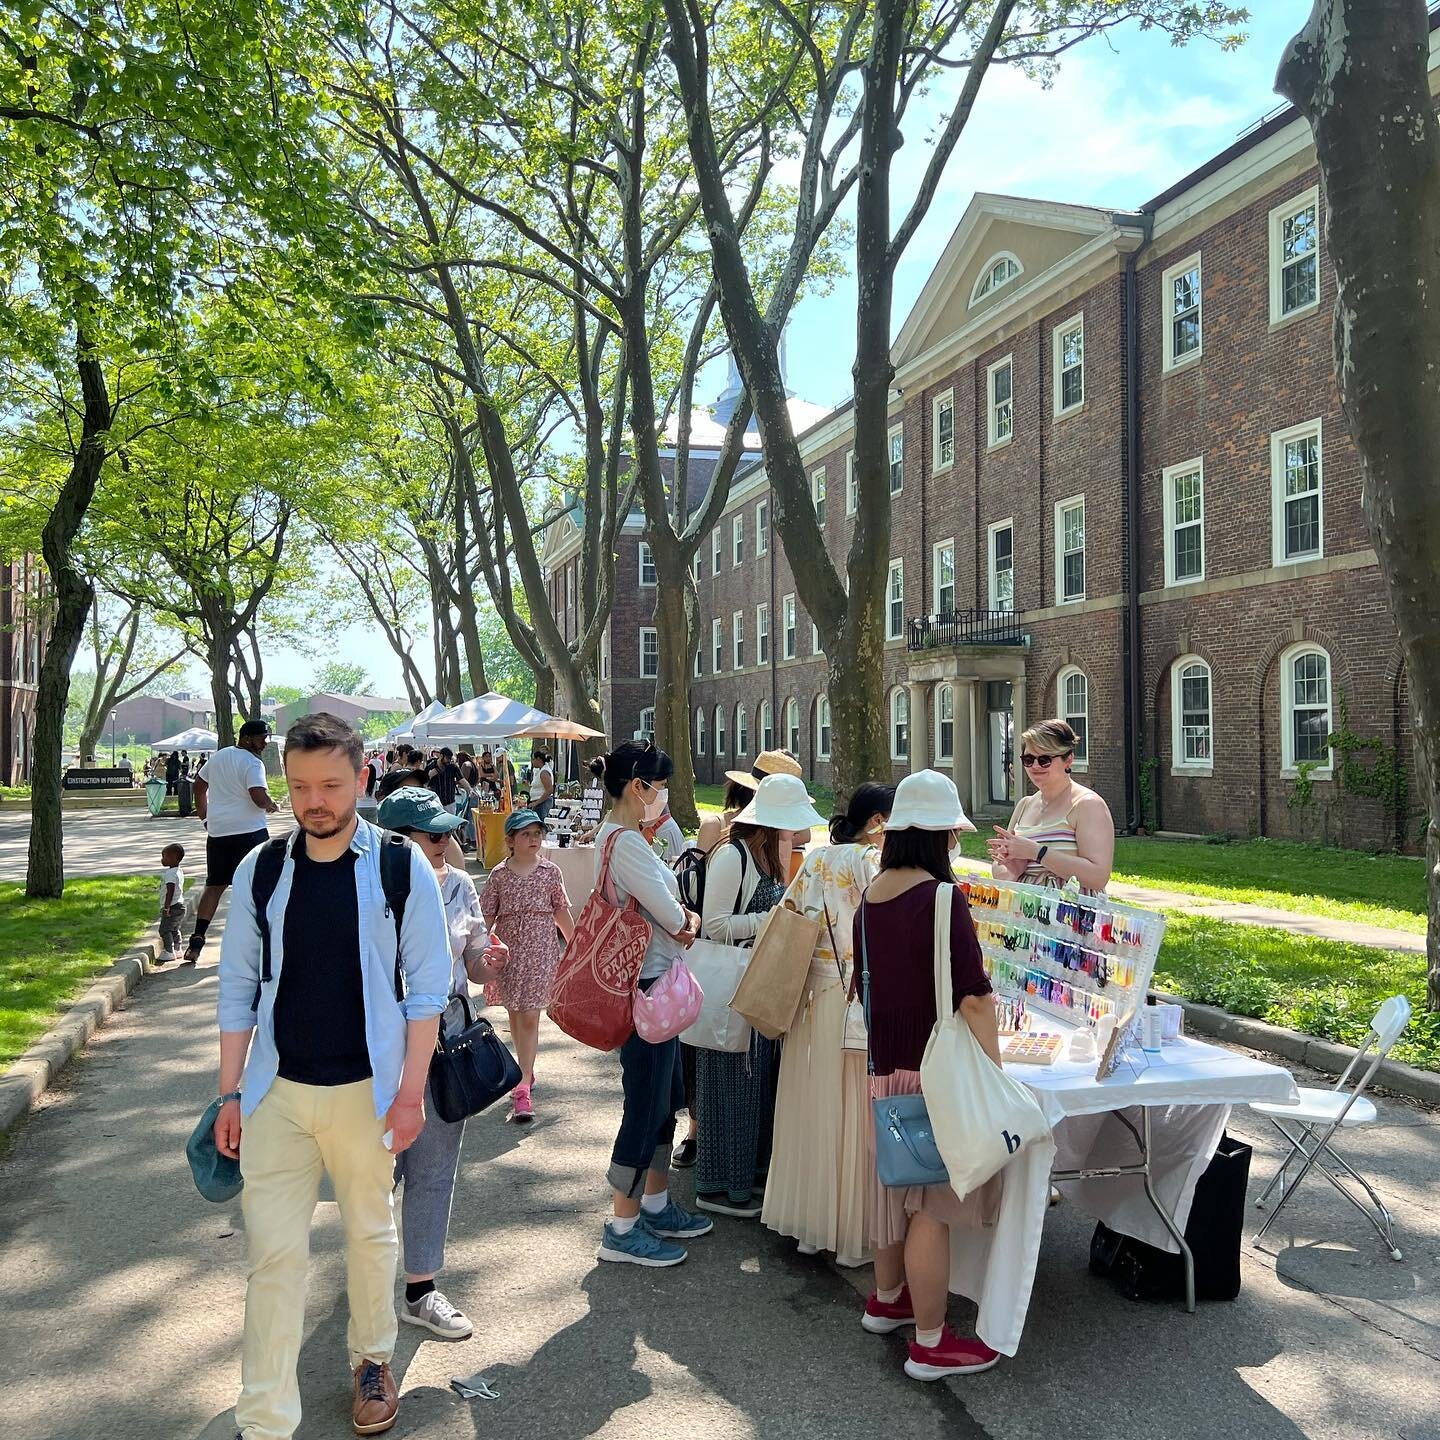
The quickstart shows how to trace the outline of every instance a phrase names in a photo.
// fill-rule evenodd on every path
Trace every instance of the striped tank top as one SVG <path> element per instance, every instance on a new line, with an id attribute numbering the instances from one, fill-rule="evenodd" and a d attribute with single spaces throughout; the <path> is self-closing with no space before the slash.
<path id="1" fill-rule="evenodd" d="M 1078 854 L 1074 825 L 1071 819 L 1077 800 L 1063 817 L 1034 824 L 1014 824 L 1016 833 L 1059 853 Z M 1019 879 L 1025 883 L 1060 888 L 1064 883 L 1060 878 L 1037 864 L 1031 864 Z"/>

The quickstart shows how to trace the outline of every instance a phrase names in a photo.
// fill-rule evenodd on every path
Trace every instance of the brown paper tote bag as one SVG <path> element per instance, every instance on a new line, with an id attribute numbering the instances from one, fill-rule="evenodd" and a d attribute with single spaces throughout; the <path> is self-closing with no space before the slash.
<path id="1" fill-rule="evenodd" d="M 820 930 L 819 923 L 782 905 L 769 914 L 730 1006 L 769 1040 L 787 1032 L 797 1011 Z"/>

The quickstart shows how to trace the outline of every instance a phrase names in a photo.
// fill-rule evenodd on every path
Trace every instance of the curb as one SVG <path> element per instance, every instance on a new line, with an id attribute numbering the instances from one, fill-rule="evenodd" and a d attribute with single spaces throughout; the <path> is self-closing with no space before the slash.
<path id="1" fill-rule="evenodd" d="M 1356 1048 L 1247 1017 L 1236 1016 L 1220 1009 L 1156 990 L 1155 995 L 1163 1001 L 1181 1005 L 1188 1026 L 1202 1034 L 1272 1054 L 1330 1075 L 1340 1076 L 1356 1055 Z M 1373 1084 L 1388 1091 L 1434 1106 L 1440 1106 L 1440 1074 L 1386 1059 L 1378 1068 Z"/>
<path id="2" fill-rule="evenodd" d="M 148 939 L 126 951 L 108 970 L 99 974 L 49 1031 L 18 1057 L 0 1077 L 0 1136 L 4 1136 L 21 1120 L 85 1044 L 154 967 L 159 939 Z"/>

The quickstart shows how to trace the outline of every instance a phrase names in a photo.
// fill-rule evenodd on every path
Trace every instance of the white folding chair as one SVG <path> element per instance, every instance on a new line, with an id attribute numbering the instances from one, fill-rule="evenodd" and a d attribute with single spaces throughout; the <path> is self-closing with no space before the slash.
<path id="1" fill-rule="evenodd" d="M 1378 1117 L 1374 1103 L 1363 1095 L 1378 1068 L 1409 1023 L 1412 1008 L 1405 996 L 1395 995 L 1382 1002 L 1355 1057 L 1330 1090 L 1299 1086 L 1300 1103 L 1293 1106 L 1254 1101 L 1249 1108 L 1268 1117 L 1292 1149 L 1256 1203 L 1262 1210 L 1278 1183 L 1281 1194 L 1268 1218 L 1251 1241 L 1258 1246 L 1284 1205 L 1314 1167 L 1370 1221 L 1396 1261 L 1403 1257 L 1396 1244 L 1392 1216 L 1370 1183 L 1335 1151 L 1330 1142 L 1338 1130 L 1371 1124 Z M 1373 1208 L 1368 1207 L 1342 1183 L 1342 1173 L 1357 1182 L 1368 1196 Z M 1289 1166 L 1298 1159 L 1303 1163 L 1292 1181 L 1288 1176 Z M 1362 1064 L 1365 1070 L 1349 1090 L 1345 1088 Z"/>

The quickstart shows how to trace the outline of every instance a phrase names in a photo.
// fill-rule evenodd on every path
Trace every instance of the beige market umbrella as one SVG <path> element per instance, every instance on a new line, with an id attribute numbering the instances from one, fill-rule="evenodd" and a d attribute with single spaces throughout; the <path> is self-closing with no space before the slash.
<path id="1" fill-rule="evenodd" d="M 529 739 L 546 738 L 579 742 L 593 738 L 603 738 L 605 732 L 589 728 L 567 719 L 552 717 L 544 721 L 515 732 L 512 738 Z"/>

